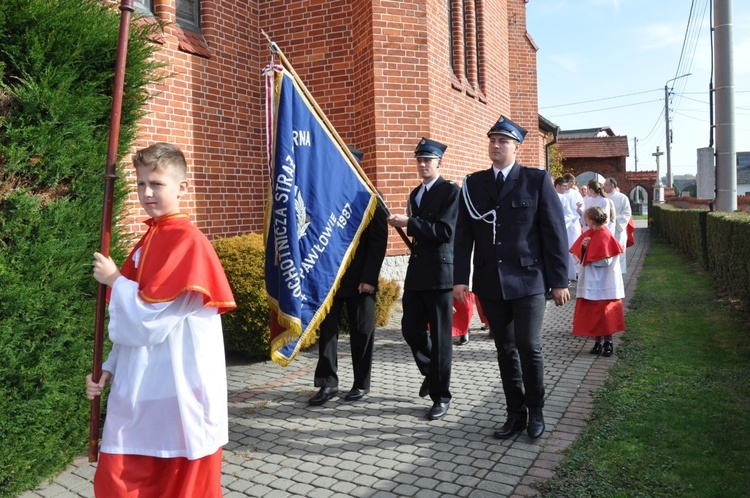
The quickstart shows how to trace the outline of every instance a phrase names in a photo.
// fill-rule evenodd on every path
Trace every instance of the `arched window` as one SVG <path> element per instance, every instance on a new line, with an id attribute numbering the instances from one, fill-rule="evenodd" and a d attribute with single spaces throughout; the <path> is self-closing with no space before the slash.
<path id="1" fill-rule="evenodd" d="M 176 21 L 179 26 L 185 29 L 196 32 L 200 32 L 200 0 L 177 0 L 176 5 Z"/>
<path id="2" fill-rule="evenodd" d="M 133 5 L 136 12 L 142 14 L 154 16 L 154 0 L 135 0 Z"/>
<path id="3" fill-rule="evenodd" d="M 455 78 L 453 85 L 457 89 L 466 91 L 471 96 L 479 96 L 483 101 L 484 63 L 484 48 L 483 25 L 484 9 L 482 0 L 448 0 L 448 12 L 450 55 L 450 66 Z"/>

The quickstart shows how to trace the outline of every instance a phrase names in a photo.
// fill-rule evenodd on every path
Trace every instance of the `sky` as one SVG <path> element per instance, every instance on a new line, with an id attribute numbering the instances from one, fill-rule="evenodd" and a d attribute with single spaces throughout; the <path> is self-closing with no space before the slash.
<path id="1" fill-rule="evenodd" d="M 672 132 L 671 175 L 696 174 L 697 148 L 710 146 L 710 102 L 709 89 L 712 81 L 711 12 L 714 0 L 530 0 L 527 5 L 527 30 L 538 47 L 537 58 L 539 114 L 566 130 L 609 126 L 616 135 L 627 135 L 630 153 L 626 162 L 628 171 L 636 170 L 656 170 L 656 148 L 666 151 L 665 85 L 671 90 L 669 112 Z M 732 0 L 735 125 L 735 151 L 750 151 L 750 0 Z M 666 153 L 660 157 L 660 174 L 666 176 Z"/>

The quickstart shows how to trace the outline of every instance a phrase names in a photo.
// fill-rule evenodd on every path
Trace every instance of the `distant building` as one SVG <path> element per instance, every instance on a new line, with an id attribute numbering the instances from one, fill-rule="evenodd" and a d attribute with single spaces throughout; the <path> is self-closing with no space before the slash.
<path id="1" fill-rule="evenodd" d="M 629 154 L 627 136 L 618 136 L 608 127 L 599 127 L 586 129 L 570 130 L 561 130 L 558 135 L 558 149 L 563 158 L 563 165 L 566 170 L 571 170 L 578 176 L 586 172 L 596 173 L 604 177 L 613 176 L 623 180 L 626 169 L 626 158 Z"/>
<path id="2" fill-rule="evenodd" d="M 678 191 L 682 192 L 688 187 L 692 185 L 696 185 L 696 176 L 691 174 L 686 174 L 682 175 L 673 175 L 673 182 L 674 186 Z M 666 179 L 663 180 L 666 182 Z"/>
<path id="3" fill-rule="evenodd" d="M 560 138 L 592 138 L 611 137 L 616 136 L 609 126 L 604 126 L 604 127 L 569 130 L 561 130 L 559 134 Z"/>
<path id="4" fill-rule="evenodd" d="M 750 195 L 750 152 L 736 152 L 737 160 L 737 195 Z"/>

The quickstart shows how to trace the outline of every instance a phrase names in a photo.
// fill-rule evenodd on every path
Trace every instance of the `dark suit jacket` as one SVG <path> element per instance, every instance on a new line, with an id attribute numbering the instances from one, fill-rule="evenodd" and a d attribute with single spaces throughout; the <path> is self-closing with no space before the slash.
<path id="1" fill-rule="evenodd" d="M 388 229 L 386 212 L 378 205 L 370 222 L 362 233 L 354 256 L 341 280 L 339 288 L 336 294 L 337 298 L 353 297 L 359 294 L 358 287 L 360 283 L 366 283 L 377 288 L 378 279 L 387 248 Z"/>
<path id="2" fill-rule="evenodd" d="M 413 291 L 451 289 L 453 285 L 453 246 L 456 219 L 458 214 L 459 187 L 453 182 L 439 177 L 430 189 L 423 195 L 419 208 L 416 204 L 415 198 L 422 184 L 412 191 L 409 198 L 410 214 L 407 226 L 407 235 L 412 237 L 413 244 L 404 285 L 404 291 Z"/>
<path id="3" fill-rule="evenodd" d="M 509 300 L 544 293 L 550 288 L 563 288 L 568 286 L 567 269 L 567 237 L 561 204 L 548 173 L 542 170 L 524 167 L 516 162 L 507 177 L 501 193 L 497 195 L 493 168 L 468 175 L 461 187 L 467 191 L 476 210 L 481 214 L 494 210 L 497 216 L 495 241 L 492 240 L 492 225 L 482 220 L 475 220 L 471 217 L 462 193 L 456 230 L 454 283 L 468 285 L 471 268 L 470 262 L 473 249 L 473 292 L 479 296 Z M 498 295 L 498 289 L 502 290 L 502 296 Z"/>

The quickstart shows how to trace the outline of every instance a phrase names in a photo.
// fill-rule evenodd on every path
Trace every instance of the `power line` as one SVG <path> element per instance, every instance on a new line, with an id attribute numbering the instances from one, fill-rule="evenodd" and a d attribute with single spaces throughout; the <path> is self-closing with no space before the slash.
<path id="1" fill-rule="evenodd" d="M 562 107 L 577 105 L 585 104 L 595 102 L 610 100 L 627 97 L 648 93 L 656 91 L 662 91 L 662 89 L 657 89 L 638 92 L 624 95 L 609 97 L 600 98 L 591 100 L 584 101 L 571 103 L 540 107 L 540 109 L 548 109 Z"/>
<path id="2" fill-rule="evenodd" d="M 680 94 L 683 99 L 692 101 L 707 105 L 709 105 L 709 102 L 704 101 L 689 97 L 685 96 L 687 94 Z"/>
<path id="3" fill-rule="evenodd" d="M 661 111 L 651 130 L 643 140 L 644 141 L 648 143 L 649 140 L 652 136 L 657 126 L 661 123 L 662 117 L 664 113 L 664 108 L 662 107 Z"/>
<path id="4" fill-rule="evenodd" d="M 698 121 L 702 123 L 708 123 L 707 119 L 700 118 L 686 114 L 682 111 L 676 111 L 675 114 L 677 114 L 683 117 L 684 117 Z"/>
<path id="5" fill-rule="evenodd" d="M 674 110 L 677 110 L 682 100 L 683 91 L 687 83 L 688 78 L 679 78 L 677 75 L 690 73 L 693 62 L 700 37 L 700 33 L 705 17 L 708 4 L 708 0 L 703 0 L 702 6 L 696 6 L 696 0 L 692 0 L 682 47 L 675 75 L 675 88 L 669 90 L 674 90 L 670 96 L 670 104 L 672 101 L 672 96 L 678 97 L 674 105 Z M 701 14 L 697 14 L 699 10 L 703 10 Z"/>
<path id="6" fill-rule="evenodd" d="M 597 112 L 628 107 L 656 102 L 661 102 L 663 99 L 654 100 L 632 103 L 619 106 L 615 106 L 603 108 L 592 109 L 584 111 L 572 112 L 574 113 L 558 114 L 550 116 L 548 118 L 554 118 L 582 114 Z"/>

